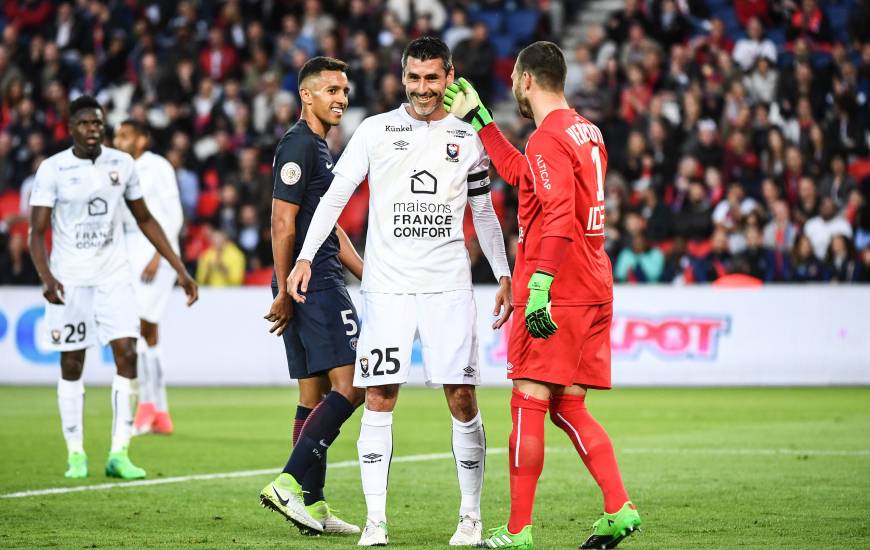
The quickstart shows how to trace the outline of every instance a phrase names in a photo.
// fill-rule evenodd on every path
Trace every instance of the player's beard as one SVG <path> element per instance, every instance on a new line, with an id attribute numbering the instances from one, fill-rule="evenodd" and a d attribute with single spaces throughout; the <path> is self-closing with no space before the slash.
<path id="1" fill-rule="evenodd" d="M 415 94 L 407 94 L 408 101 L 419 117 L 427 117 L 431 115 L 442 105 L 443 95 L 436 93 L 431 103 L 431 108 L 425 109 L 417 105 L 415 100 L 418 96 Z"/>
<path id="2" fill-rule="evenodd" d="M 518 88 L 515 87 L 513 91 L 517 104 L 520 115 L 528 119 L 534 119 L 534 118 L 530 103 L 527 98 L 522 95 Z"/>

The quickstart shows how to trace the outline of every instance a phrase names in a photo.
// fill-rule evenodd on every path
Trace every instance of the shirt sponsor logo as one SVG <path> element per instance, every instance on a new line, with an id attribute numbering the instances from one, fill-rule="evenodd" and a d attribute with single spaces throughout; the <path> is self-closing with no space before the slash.
<path id="1" fill-rule="evenodd" d="M 703 360 L 715 360 L 717 356 L 719 339 L 730 332 L 730 317 L 721 317 L 686 314 L 677 314 L 653 317 L 633 314 L 622 314 L 614 317 L 611 333 L 613 355 L 619 357 L 636 357 L 643 351 L 648 351 L 659 357 L 670 360 L 698 359 Z"/>
<path id="2" fill-rule="evenodd" d="M 286 185 L 290 186 L 296 184 L 301 177 L 302 171 L 300 165 L 294 162 L 287 162 L 282 167 L 280 171 L 280 177 L 282 182 Z"/>
<path id="3" fill-rule="evenodd" d="M 76 248 L 80 250 L 105 248 L 112 244 L 114 239 L 113 230 L 113 224 L 110 222 L 98 222 L 93 222 L 81 223 L 75 225 L 75 234 Z"/>
<path id="4" fill-rule="evenodd" d="M 411 189 L 412 193 L 423 194 L 436 194 L 437 190 L 437 178 L 426 170 L 421 170 L 411 175 Z"/>
<path id="5" fill-rule="evenodd" d="M 459 157 L 458 159 L 460 149 L 458 144 L 448 143 L 446 146 L 446 151 L 447 155 L 446 160 L 450 162 L 459 162 Z"/>
<path id="6" fill-rule="evenodd" d="M 428 239 L 449 238 L 455 220 L 449 205 L 426 202 L 410 201 L 406 202 L 394 203 L 393 208 L 394 237 L 401 238 L 419 238 Z"/>
<path id="7" fill-rule="evenodd" d="M 88 202 L 88 214 L 91 216 L 97 216 L 106 215 L 108 210 L 107 202 L 104 199 L 97 197 Z"/>
<path id="8" fill-rule="evenodd" d="M 550 190 L 551 186 L 547 167 L 541 154 L 536 154 L 536 162 L 540 179 L 542 184 L 545 189 Z"/>
<path id="9" fill-rule="evenodd" d="M 457 138 L 462 139 L 469 137 L 473 135 L 472 133 L 466 130 L 460 129 L 452 129 L 447 131 L 447 134 Z"/>
<path id="10" fill-rule="evenodd" d="M 393 142 L 394 148 L 394 150 L 399 151 L 405 151 L 409 150 L 407 148 L 410 144 L 404 140 L 401 140 Z"/>
<path id="11" fill-rule="evenodd" d="M 410 124 L 406 125 L 398 125 L 387 124 L 385 127 L 385 132 L 409 132 L 413 130 L 412 126 Z"/>

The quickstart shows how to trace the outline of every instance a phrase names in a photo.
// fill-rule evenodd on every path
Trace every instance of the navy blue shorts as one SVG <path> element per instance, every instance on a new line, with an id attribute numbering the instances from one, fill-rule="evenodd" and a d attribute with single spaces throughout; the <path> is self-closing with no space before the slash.
<path id="1" fill-rule="evenodd" d="M 339 286 L 306 293 L 306 303 L 293 303 L 293 316 L 282 336 L 284 342 L 289 372 L 292 379 L 308 378 L 324 373 L 333 368 L 345 365 L 354 365 L 356 358 L 356 348 L 359 335 L 359 319 L 354 305 L 345 287 Z M 277 294 L 277 287 L 272 286 L 273 299 Z"/>

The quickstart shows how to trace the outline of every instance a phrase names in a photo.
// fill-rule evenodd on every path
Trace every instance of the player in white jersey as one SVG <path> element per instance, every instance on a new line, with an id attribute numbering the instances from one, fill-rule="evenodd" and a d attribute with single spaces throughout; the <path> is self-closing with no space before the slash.
<path id="1" fill-rule="evenodd" d="M 158 343 L 158 324 L 163 316 L 176 280 L 176 274 L 167 260 L 163 259 L 139 228 L 130 210 L 124 209 L 124 230 L 140 324 L 140 337 L 137 343 L 138 358 L 139 404 L 134 420 L 134 434 L 153 433 L 172 434 L 173 424 L 169 414 L 162 355 Z M 115 147 L 131 155 L 134 159 L 142 194 L 149 209 L 167 236 L 175 254 L 179 253 L 179 237 L 183 222 L 183 212 L 174 168 L 165 158 L 149 151 L 150 131 L 145 123 L 129 118 L 121 123 L 116 130 L 114 140 Z"/>
<path id="2" fill-rule="evenodd" d="M 387 545 L 386 503 L 387 481 L 392 453 L 392 416 L 401 384 L 408 380 L 413 339 L 420 333 L 427 383 L 442 385 L 452 417 L 452 439 L 461 495 L 459 522 L 450 545 L 473 545 L 481 539 L 480 499 L 485 457 L 485 436 L 474 389 L 479 382 L 475 312 L 468 254 L 464 244 L 463 221 L 466 204 L 470 203 L 476 232 L 499 283 L 495 309 L 497 329 L 511 313 L 510 276 L 501 229 L 490 200 L 489 160 L 471 125 L 442 112 L 444 89 L 454 80 L 450 49 L 438 38 L 424 37 L 409 43 L 402 56 L 403 80 L 409 102 L 392 111 L 365 119 L 355 132 L 335 167 L 333 183 L 319 203 L 298 259 L 287 281 L 293 299 L 304 303 L 313 258 L 357 185 L 367 177 L 371 193 L 362 288 L 364 299 L 363 323 L 357 350 L 354 385 L 366 388 L 366 402 L 357 446 L 368 518 L 359 546 Z"/>
<path id="3" fill-rule="evenodd" d="M 143 232 L 174 268 L 191 305 L 198 298 L 198 289 L 143 200 L 133 161 L 129 154 L 101 145 L 104 138 L 104 114 L 98 102 L 90 96 L 81 96 L 71 103 L 69 125 L 73 146 L 45 160 L 38 168 L 31 196 L 30 247 L 34 264 L 43 283 L 43 294 L 47 301 L 44 325 L 48 348 L 60 352 L 61 376 L 58 385 L 58 400 L 64 436 L 68 447 L 68 478 L 87 477 L 87 460 L 83 446 L 83 417 L 84 387 L 81 379 L 86 348 L 96 344 L 111 345 L 117 368 L 112 385 L 112 443 L 105 471 L 108 476 L 132 479 L 145 477 L 145 471 L 130 462 L 127 451 L 131 435 L 137 390 L 136 338 L 138 334 L 138 323 L 122 226 L 122 210 L 125 202 Z M 52 233 L 52 249 L 49 262 L 44 236 L 50 226 Z"/>

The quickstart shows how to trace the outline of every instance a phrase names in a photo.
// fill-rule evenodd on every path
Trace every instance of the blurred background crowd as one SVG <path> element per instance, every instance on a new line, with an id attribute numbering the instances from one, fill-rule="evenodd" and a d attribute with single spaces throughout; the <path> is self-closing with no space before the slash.
<path id="1" fill-rule="evenodd" d="M 453 50 L 457 73 L 473 81 L 508 137 L 521 151 L 533 125 L 517 116 L 510 90 L 510 75 L 518 49 L 539 38 L 562 44 L 568 61 L 567 97 L 578 112 L 601 127 L 610 157 L 606 183 L 607 245 L 617 282 L 708 283 L 730 274 L 744 274 L 766 282 L 870 282 L 870 6 L 856 0 L 733 0 L 595 0 L 271 0 L 76 0 L 5 0 L 0 17 L 0 284 L 38 284 L 26 247 L 29 190 L 38 164 L 71 144 L 66 127 L 68 103 L 83 93 L 93 95 L 104 105 L 111 126 L 129 117 L 146 121 L 153 130 L 152 148 L 175 166 L 186 221 L 182 235 L 182 258 L 203 285 L 267 284 L 271 276 L 270 208 L 272 159 L 276 142 L 298 117 L 297 73 L 311 55 L 328 55 L 348 61 L 352 91 L 349 110 L 327 139 L 336 158 L 362 118 L 395 108 L 405 99 L 399 65 L 406 42 L 427 33 L 441 36 Z M 502 223 L 511 261 L 516 250 L 516 191 L 494 175 L 494 201 Z M 346 208 L 339 222 L 363 252 L 367 219 L 368 188 L 362 184 Z M 466 232 L 475 282 L 494 282 L 474 236 L 469 216 Z"/>

